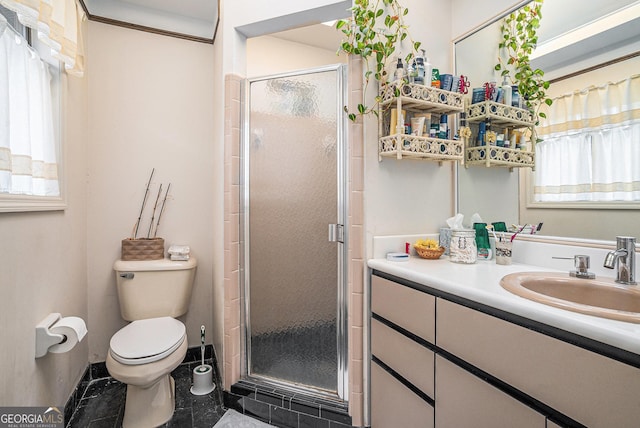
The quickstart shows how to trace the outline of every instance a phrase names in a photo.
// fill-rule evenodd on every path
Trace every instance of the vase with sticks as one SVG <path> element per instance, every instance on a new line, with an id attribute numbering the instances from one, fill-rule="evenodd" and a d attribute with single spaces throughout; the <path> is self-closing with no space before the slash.
<path id="1" fill-rule="evenodd" d="M 121 255 L 122 260 L 130 261 L 151 260 L 158 260 L 164 258 L 164 239 L 156 236 L 160 225 L 160 220 L 165 209 L 171 184 L 168 185 L 162 199 L 162 192 L 163 186 L 160 184 L 153 209 L 146 237 L 138 237 L 138 235 L 144 211 L 149 196 L 152 179 L 155 171 L 155 167 L 151 173 L 146 188 L 138 218 L 134 226 L 130 237 L 122 240 Z M 159 213 L 156 220 L 156 212 Z"/>

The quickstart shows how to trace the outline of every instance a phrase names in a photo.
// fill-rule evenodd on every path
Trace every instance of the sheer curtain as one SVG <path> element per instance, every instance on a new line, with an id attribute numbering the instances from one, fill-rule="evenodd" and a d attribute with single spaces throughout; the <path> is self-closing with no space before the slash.
<path id="1" fill-rule="evenodd" d="M 43 62 L 23 37 L 8 26 L 4 17 L 0 14 L 0 193 L 41 196 L 60 196 L 57 172 L 56 149 L 53 120 L 49 66 Z"/>
<path id="2" fill-rule="evenodd" d="M 52 56 L 63 62 L 67 73 L 78 76 L 82 76 L 84 71 L 83 37 L 82 36 L 81 25 L 85 17 L 84 11 L 75 0 L 0 0 L 1 5 L 17 14 L 20 23 L 36 31 L 38 39 L 50 48 Z"/>
<path id="3" fill-rule="evenodd" d="M 60 197 L 60 189 L 56 153 L 58 147 L 53 115 L 59 111 L 52 99 L 52 78 L 48 64 L 42 58 L 53 63 L 56 76 L 60 67 L 58 61 L 62 62 L 67 73 L 82 77 L 84 65 L 81 25 L 85 13 L 75 0 L 0 0 L 0 5 L 16 15 L 19 22 L 32 30 L 31 35 L 42 57 L 29 44 L 25 38 L 10 26 L 4 16 L 0 13 L 0 195 L 22 195 L 52 197 Z M 59 83 L 56 77 L 54 84 Z"/>
<path id="4" fill-rule="evenodd" d="M 640 75 L 635 75 L 621 81 L 591 87 L 556 98 L 548 114 L 548 119 L 542 121 L 537 133 L 543 141 L 536 145 L 536 165 L 534 197 L 537 202 L 573 202 L 577 201 L 624 202 L 640 201 Z"/>

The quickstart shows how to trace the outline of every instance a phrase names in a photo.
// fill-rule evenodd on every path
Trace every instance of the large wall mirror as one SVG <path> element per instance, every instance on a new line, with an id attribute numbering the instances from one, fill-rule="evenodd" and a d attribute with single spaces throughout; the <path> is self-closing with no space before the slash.
<path id="1" fill-rule="evenodd" d="M 547 94 L 551 98 L 626 79 L 640 72 L 640 0 L 612 0 L 605 2 L 586 2 L 578 0 L 546 0 L 543 4 L 541 25 L 538 31 L 538 45 L 532 57 L 532 66 L 545 70 L 545 79 L 552 82 Z M 504 221 L 508 224 L 544 224 L 540 233 L 546 235 L 593 239 L 612 240 L 617 235 L 640 236 L 640 200 L 621 202 L 582 201 L 570 203 L 548 202 L 536 202 L 532 196 L 536 172 L 528 168 L 513 169 L 478 166 L 459 166 L 457 183 L 458 211 L 468 216 L 477 211 L 486 222 Z M 525 0 L 454 41 L 455 73 L 467 76 L 470 82 L 470 89 L 494 81 L 499 85 L 502 79 L 494 69 L 498 56 L 498 45 L 501 37 L 500 24 L 506 15 L 528 4 Z M 556 169 L 570 171 L 575 160 L 563 158 Z M 635 134 L 630 139 L 640 154 L 640 134 Z M 640 165 L 625 164 L 626 159 L 619 168 L 636 169 L 640 177 Z M 636 99 L 636 113 L 640 113 L 640 102 Z M 640 196 L 640 180 L 635 185 Z"/>

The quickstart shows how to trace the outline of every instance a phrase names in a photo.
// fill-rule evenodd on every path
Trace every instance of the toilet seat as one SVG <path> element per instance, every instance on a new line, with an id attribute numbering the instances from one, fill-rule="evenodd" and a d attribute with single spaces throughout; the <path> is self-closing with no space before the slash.
<path id="1" fill-rule="evenodd" d="M 183 323 L 171 317 L 161 317 L 156 318 L 137 320 L 132 322 L 114 334 L 110 342 L 110 353 L 114 360 L 125 365 L 137 365 L 151 363 L 162 359 L 174 352 L 186 339 L 186 329 Z"/>

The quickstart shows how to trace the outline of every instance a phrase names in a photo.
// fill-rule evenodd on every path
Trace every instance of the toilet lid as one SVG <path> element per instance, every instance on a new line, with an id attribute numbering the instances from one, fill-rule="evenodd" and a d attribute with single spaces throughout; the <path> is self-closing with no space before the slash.
<path id="1" fill-rule="evenodd" d="M 144 364 L 160 360 L 175 351 L 185 339 L 186 330 L 183 323 L 171 317 L 162 317 L 134 321 L 115 333 L 110 342 L 110 353 L 115 360 L 123 364 L 131 365 Z"/>

